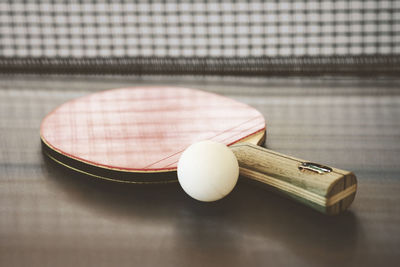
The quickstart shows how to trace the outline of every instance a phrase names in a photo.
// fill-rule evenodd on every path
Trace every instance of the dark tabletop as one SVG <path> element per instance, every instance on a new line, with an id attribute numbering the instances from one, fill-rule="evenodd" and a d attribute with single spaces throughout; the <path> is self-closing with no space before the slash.
<path id="1" fill-rule="evenodd" d="M 0 266 L 266 266 L 385 266 L 394 266 L 400 259 L 400 81 L 393 78 L 358 78 L 344 77 L 268 79 L 231 77 L 161 77 L 43 76 L 0 76 Z M 76 97 L 104 89 L 144 84 L 149 85 L 175 85 L 202 89 L 228 96 L 249 104 L 260 110 L 266 118 L 268 135 L 266 146 L 276 151 L 354 172 L 358 178 L 358 191 L 355 201 L 348 211 L 336 217 L 328 217 L 241 180 L 229 197 L 214 203 L 200 203 L 188 197 L 177 184 L 149 186 L 119 184 L 91 179 L 63 169 L 49 161 L 41 153 L 39 127 L 42 118 L 59 104 Z"/>

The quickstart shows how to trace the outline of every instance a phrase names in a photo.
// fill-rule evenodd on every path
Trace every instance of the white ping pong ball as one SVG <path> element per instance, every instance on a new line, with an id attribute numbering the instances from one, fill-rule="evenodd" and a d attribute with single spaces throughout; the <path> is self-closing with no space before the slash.
<path id="1" fill-rule="evenodd" d="M 232 191 L 237 182 L 239 174 L 239 167 L 238 162 L 234 154 L 228 147 L 223 144 L 211 141 L 201 141 L 190 146 L 183 152 L 179 160 L 177 169 L 178 179 L 181 186 L 186 193 L 195 199 L 208 202 L 218 200 L 224 197 Z"/>

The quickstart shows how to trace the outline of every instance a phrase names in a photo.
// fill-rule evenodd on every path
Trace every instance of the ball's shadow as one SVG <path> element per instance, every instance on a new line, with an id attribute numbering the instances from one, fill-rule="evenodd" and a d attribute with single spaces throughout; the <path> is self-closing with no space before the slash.
<path id="1" fill-rule="evenodd" d="M 356 241 L 362 230 L 359 225 L 353 213 L 349 211 L 334 217 L 326 216 L 294 202 L 271 193 L 262 188 L 243 182 L 242 178 L 232 193 L 222 200 L 211 203 L 202 203 L 192 199 L 185 194 L 178 183 L 151 185 L 123 184 L 95 179 L 64 168 L 44 156 L 43 172 L 49 181 L 53 183 L 57 190 L 62 190 L 68 197 L 67 201 L 71 201 L 78 205 L 91 210 L 104 217 L 116 217 L 137 222 L 156 222 L 162 224 L 173 224 L 177 231 L 175 238 L 189 250 L 207 246 L 211 243 L 217 241 L 222 244 L 229 244 L 229 249 L 238 250 L 250 245 L 241 239 L 241 233 L 257 237 L 262 240 L 272 240 L 286 246 L 298 256 L 322 264 L 327 261 L 333 263 L 351 259 L 357 246 Z M 326 251 L 335 251 L 332 255 Z"/>

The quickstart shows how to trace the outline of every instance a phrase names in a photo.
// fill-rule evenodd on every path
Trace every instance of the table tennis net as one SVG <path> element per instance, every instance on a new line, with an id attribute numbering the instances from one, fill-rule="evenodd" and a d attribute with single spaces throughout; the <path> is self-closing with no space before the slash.
<path id="1" fill-rule="evenodd" d="M 280 74 L 343 73 L 398 73 L 400 62 L 400 1 L 335 1 L 331 0 L 305 1 L 301 0 L 293 1 L 150 1 L 142 2 L 120 1 L 47 1 L 43 0 L 27 1 L 0 1 L 0 72 L 114 73 L 119 74 L 233 74 L 256 75 Z"/>

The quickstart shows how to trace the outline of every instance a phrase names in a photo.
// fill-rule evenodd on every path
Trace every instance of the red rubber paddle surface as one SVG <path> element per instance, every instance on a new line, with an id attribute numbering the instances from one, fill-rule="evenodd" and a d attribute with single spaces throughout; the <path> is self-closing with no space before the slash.
<path id="1" fill-rule="evenodd" d="M 104 168 L 135 172 L 159 172 L 176 170 L 179 157 L 183 150 L 193 143 L 202 140 L 212 140 L 230 145 L 256 133 L 265 130 L 265 120 L 259 112 L 250 106 L 222 96 L 198 90 L 182 88 L 166 87 L 134 87 L 108 90 L 96 93 L 73 100 L 61 105 L 45 117 L 41 126 L 41 139 L 51 149 L 73 160 Z"/>

